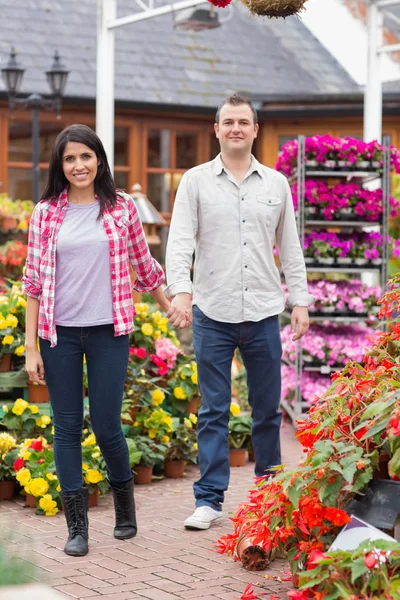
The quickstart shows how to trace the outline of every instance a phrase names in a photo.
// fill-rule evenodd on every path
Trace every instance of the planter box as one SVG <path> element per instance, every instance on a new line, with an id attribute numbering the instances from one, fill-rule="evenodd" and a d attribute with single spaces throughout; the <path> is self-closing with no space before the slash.
<path id="1" fill-rule="evenodd" d="M 1 592 L 0 591 L 1 600 L 60 600 L 65 597 L 65 596 L 50 588 L 41 584 L 27 584 L 19 586 L 19 585 L 3 587 L 0 588 Z"/>
<path id="2" fill-rule="evenodd" d="M 28 383 L 28 374 L 24 371 L 10 371 L 6 372 L 0 372 L 0 388 L 26 387 Z"/>

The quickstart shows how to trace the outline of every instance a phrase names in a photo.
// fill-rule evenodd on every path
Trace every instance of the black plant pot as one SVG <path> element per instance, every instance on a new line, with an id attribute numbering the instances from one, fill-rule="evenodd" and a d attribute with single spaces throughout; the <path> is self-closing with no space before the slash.
<path id="1" fill-rule="evenodd" d="M 346 509 L 347 514 L 355 516 L 382 530 L 389 532 L 393 532 L 395 526 L 400 524 L 400 482 L 389 480 L 372 480 L 366 489 L 364 495 L 359 495 L 350 502 Z"/>

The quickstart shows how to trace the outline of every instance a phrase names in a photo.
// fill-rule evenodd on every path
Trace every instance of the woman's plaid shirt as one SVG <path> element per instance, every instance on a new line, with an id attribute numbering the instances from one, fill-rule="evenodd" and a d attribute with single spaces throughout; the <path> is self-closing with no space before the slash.
<path id="1" fill-rule="evenodd" d="M 102 219 L 109 244 L 113 301 L 114 328 L 115 336 L 131 333 L 134 328 L 133 324 L 135 313 L 132 297 L 132 288 L 129 269 L 130 263 L 137 274 L 133 289 L 142 292 L 151 291 L 161 286 L 164 281 L 164 274 L 162 268 L 150 253 L 133 199 L 126 194 L 118 195 L 118 202 L 112 211 L 105 210 Z M 67 186 L 58 198 L 40 201 L 35 207 L 30 222 L 28 246 L 28 253 L 23 281 L 23 288 L 26 295 L 40 300 L 38 324 L 38 336 L 50 341 L 53 348 L 57 342 L 56 327 L 54 321 L 56 254 L 57 236 L 68 207 Z"/>

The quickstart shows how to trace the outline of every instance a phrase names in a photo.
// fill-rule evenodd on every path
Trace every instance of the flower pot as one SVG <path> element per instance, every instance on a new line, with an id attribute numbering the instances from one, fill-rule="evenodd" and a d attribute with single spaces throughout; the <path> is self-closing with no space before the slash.
<path id="1" fill-rule="evenodd" d="M 26 494 L 26 499 L 25 497 L 26 505 L 28 507 L 36 509 L 37 503 L 37 498 L 34 496 L 30 494 Z"/>
<path id="2" fill-rule="evenodd" d="M 236 553 L 245 568 L 250 571 L 256 571 L 265 570 L 269 563 L 269 556 L 262 547 L 258 545 L 254 545 L 251 539 L 245 536 L 241 536 L 238 540 L 236 547 Z"/>
<path id="3" fill-rule="evenodd" d="M 49 402 L 49 394 L 48 390 L 47 385 L 39 385 L 41 384 L 35 385 L 28 382 L 28 397 L 30 403 L 45 403 Z"/>
<path id="4" fill-rule="evenodd" d="M 11 367 L 11 354 L 7 354 L 0 358 L 0 372 L 9 372 Z"/>
<path id="5" fill-rule="evenodd" d="M 332 265 L 334 262 L 334 258 L 332 257 L 317 257 L 317 261 L 319 264 Z"/>
<path id="6" fill-rule="evenodd" d="M 250 462 L 255 462 L 255 455 L 254 448 L 251 448 L 251 449 L 248 454 L 249 463 Z"/>
<path id="7" fill-rule="evenodd" d="M 356 265 L 361 266 L 366 265 L 368 262 L 368 260 L 364 258 L 356 258 L 354 261 Z"/>
<path id="8" fill-rule="evenodd" d="M 369 168 L 370 166 L 370 161 L 360 161 L 356 163 L 357 168 L 361 170 L 365 170 Z"/>
<path id="9" fill-rule="evenodd" d="M 382 258 L 375 258 L 377 259 L 372 259 L 371 262 L 373 265 L 381 265 L 382 263 Z"/>
<path id="10" fill-rule="evenodd" d="M 332 159 L 327 159 L 323 165 L 323 167 L 327 170 L 331 170 L 335 169 L 336 165 L 336 160 Z"/>
<path id="11" fill-rule="evenodd" d="M 134 482 L 139 485 L 144 484 L 149 484 L 152 482 L 152 478 L 153 466 L 136 465 L 134 468 L 135 473 L 134 474 Z"/>
<path id="12" fill-rule="evenodd" d="M 331 313 L 335 312 L 335 307 L 333 306 L 324 306 L 319 310 L 323 313 Z"/>
<path id="13" fill-rule="evenodd" d="M 371 163 L 372 167 L 377 170 L 381 168 L 381 166 L 382 166 L 380 161 L 372 160 Z"/>
<path id="14" fill-rule="evenodd" d="M 352 263 L 352 259 L 348 257 L 339 257 L 335 260 L 337 260 L 337 264 L 342 265 L 347 265 Z"/>
<path id="15" fill-rule="evenodd" d="M 307 206 L 309 207 L 305 207 L 304 211 L 306 215 L 315 215 L 317 212 L 317 207 L 315 206 Z"/>
<path id="16" fill-rule="evenodd" d="M 16 229 L 18 222 L 16 218 L 12 217 L 4 217 L 1 221 L 1 228 L 3 231 L 7 231 Z"/>
<path id="17" fill-rule="evenodd" d="M 312 168 L 316 168 L 318 165 L 317 161 L 309 159 L 310 160 L 306 160 L 306 164 L 305 162 L 306 167 L 311 169 Z"/>
<path id="18" fill-rule="evenodd" d="M 314 258 L 312 257 L 305 257 L 305 262 L 306 264 L 310 264 L 314 263 Z"/>
<path id="19" fill-rule="evenodd" d="M 15 494 L 16 482 L 15 480 L 4 480 L 0 481 L 0 501 L 3 500 L 12 500 Z"/>
<path id="20" fill-rule="evenodd" d="M 379 456 L 379 462 L 373 473 L 373 479 L 378 480 L 388 480 L 389 478 L 388 464 L 390 460 L 390 457 L 388 453 L 386 453 Z"/>
<path id="21" fill-rule="evenodd" d="M 88 498 L 88 507 L 91 508 L 98 506 L 100 493 L 99 488 L 95 485 L 93 492 L 89 493 Z"/>
<path id="22" fill-rule="evenodd" d="M 344 160 L 338 160 L 337 163 L 337 168 L 343 170 L 347 170 L 351 165 L 352 164 L 348 161 Z"/>
<path id="23" fill-rule="evenodd" d="M 241 467 L 246 465 L 247 453 L 247 452 L 246 448 L 241 448 L 237 449 L 235 448 L 231 448 L 229 454 L 230 462 L 230 466 L 233 467 Z"/>
<path id="24" fill-rule="evenodd" d="M 191 400 L 188 403 L 186 407 L 185 413 L 188 414 L 197 414 L 198 410 L 198 402 L 199 400 L 197 396 L 193 396 Z"/>
<path id="25" fill-rule="evenodd" d="M 185 465 L 183 460 L 165 460 L 164 465 L 164 471 L 165 477 L 170 478 L 180 478 L 184 476 L 184 469 Z"/>

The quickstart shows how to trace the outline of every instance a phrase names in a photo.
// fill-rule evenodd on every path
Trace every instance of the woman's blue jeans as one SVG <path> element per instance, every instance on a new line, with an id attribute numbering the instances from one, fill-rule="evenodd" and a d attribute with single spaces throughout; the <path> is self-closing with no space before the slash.
<path id="1" fill-rule="evenodd" d="M 126 441 L 121 428 L 121 409 L 129 352 L 129 335 L 114 336 L 114 325 L 103 325 L 90 327 L 69 327 L 57 326 L 58 343 L 54 348 L 50 348 L 50 342 L 40 339 L 40 350 L 44 362 L 45 378 L 49 391 L 51 404 L 54 416 L 54 452 L 56 468 L 62 492 L 74 492 L 82 487 L 82 455 L 81 448 L 83 421 L 83 356 L 86 356 L 88 376 L 89 399 L 91 424 L 107 466 L 109 480 L 114 483 L 124 483 L 132 478 Z"/>
<path id="2" fill-rule="evenodd" d="M 281 464 L 280 437 L 281 413 L 279 409 L 281 392 L 281 357 L 282 351 L 278 316 L 264 319 L 258 322 L 226 323 L 215 321 L 207 317 L 198 307 L 193 306 L 193 325 L 194 347 L 198 368 L 199 384 L 202 400 L 198 421 L 198 435 L 200 479 L 193 484 L 197 507 L 206 505 L 220 511 L 229 482 L 229 458 L 228 427 L 231 399 L 231 367 L 235 349 L 239 348 L 247 373 L 248 397 L 252 412 L 252 443 L 256 457 L 255 476 L 267 475 L 271 467 Z"/>

